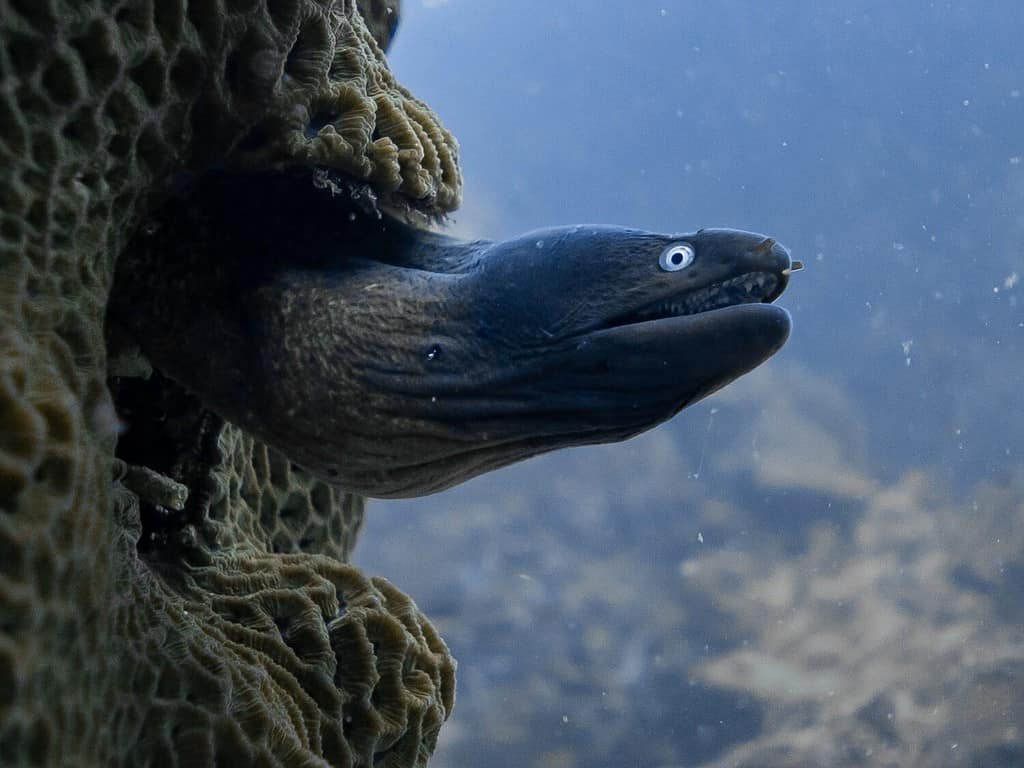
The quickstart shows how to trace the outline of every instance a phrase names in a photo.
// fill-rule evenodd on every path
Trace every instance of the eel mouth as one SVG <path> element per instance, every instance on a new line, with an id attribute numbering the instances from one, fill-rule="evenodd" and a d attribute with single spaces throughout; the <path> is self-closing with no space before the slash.
<path id="1" fill-rule="evenodd" d="M 783 293 L 788 282 L 787 276 L 765 271 L 753 271 L 698 289 L 655 302 L 616 318 L 610 325 L 614 327 L 692 315 L 737 305 L 757 303 L 772 303 Z"/>

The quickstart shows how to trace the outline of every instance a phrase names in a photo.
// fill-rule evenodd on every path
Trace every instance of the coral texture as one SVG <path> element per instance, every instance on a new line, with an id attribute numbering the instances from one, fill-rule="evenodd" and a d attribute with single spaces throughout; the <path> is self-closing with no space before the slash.
<path id="1" fill-rule="evenodd" d="M 721 607 L 748 641 L 693 671 L 698 679 L 742 691 L 762 702 L 766 717 L 758 736 L 723 755 L 714 766 L 914 765 L 982 768 L 1024 765 L 1024 655 L 1019 628 L 1024 613 L 1019 596 L 1024 537 L 1016 524 L 1024 507 L 1024 479 L 1019 476 L 977 483 L 967 504 L 952 500 L 938 478 L 915 472 L 871 494 L 865 511 L 846 536 L 823 524 L 812 527 L 808 550 L 792 558 L 765 559 L 758 553 L 724 549 L 683 564 L 682 573 L 697 586 L 714 591 Z"/>
<path id="2" fill-rule="evenodd" d="M 301 164 L 327 167 L 368 184 L 387 202 L 437 216 L 459 204 L 460 182 L 455 143 L 429 109 L 395 82 L 382 57 L 380 23 L 372 34 L 349 0 L 0 0 L 0 765 L 411 765 L 425 763 L 453 699 L 453 664 L 446 648 L 412 603 L 384 581 L 370 581 L 342 563 L 360 521 L 361 501 L 311 482 L 264 447 L 194 410 L 197 446 L 167 453 L 168 465 L 149 472 L 127 470 L 114 456 L 121 424 L 107 382 L 104 312 L 116 257 L 151 205 L 179 174 L 225 164 L 259 168 Z"/>

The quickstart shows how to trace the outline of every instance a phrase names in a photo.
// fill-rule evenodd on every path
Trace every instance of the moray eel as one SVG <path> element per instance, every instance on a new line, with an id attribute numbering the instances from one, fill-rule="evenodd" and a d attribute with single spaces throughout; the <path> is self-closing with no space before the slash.
<path id="1" fill-rule="evenodd" d="M 413 227 L 378 212 L 353 193 L 298 172 L 256 177 L 224 172 L 205 176 L 164 205 L 120 262 L 111 307 L 112 320 L 134 331 L 145 354 L 159 369 L 197 394 L 209 408 L 249 430 L 313 473 L 354 492 L 376 497 L 406 497 L 433 493 L 490 470 L 557 448 L 622 440 L 649 429 L 763 362 L 782 346 L 790 331 L 790 315 L 771 303 L 783 292 L 794 265 L 785 247 L 762 235 L 721 228 L 667 235 L 609 226 L 577 226 L 544 230 L 502 242 L 465 242 Z"/>

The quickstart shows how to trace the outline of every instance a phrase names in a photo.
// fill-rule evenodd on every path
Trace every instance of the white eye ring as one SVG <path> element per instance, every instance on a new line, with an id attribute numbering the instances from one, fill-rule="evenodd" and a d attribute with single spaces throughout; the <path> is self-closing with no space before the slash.
<path id="1" fill-rule="evenodd" d="M 672 272 L 681 270 L 689 266 L 693 261 L 695 257 L 695 251 L 692 245 L 688 243 L 681 243 L 666 248 L 661 254 L 659 258 L 659 265 L 662 270 Z"/>

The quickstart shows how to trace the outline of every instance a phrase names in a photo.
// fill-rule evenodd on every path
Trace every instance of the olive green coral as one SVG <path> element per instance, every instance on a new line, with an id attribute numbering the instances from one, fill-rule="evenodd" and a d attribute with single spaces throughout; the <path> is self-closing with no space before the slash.
<path id="1" fill-rule="evenodd" d="M 453 663 L 444 645 L 410 601 L 385 582 L 368 580 L 336 558 L 346 556 L 361 516 L 361 500 L 319 486 L 226 424 L 196 425 L 205 455 L 176 451 L 166 470 L 181 470 L 190 494 L 179 512 L 142 500 L 118 482 L 125 468 L 113 458 L 122 425 L 108 387 L 103 318 L 116 256 L 149 207 L 181 174 L 220 164 L 259 168 L 315 163 L 368 183 L 387 202 L 437 216 L 457 206 L 461 187 L 455 142 L 430 111 L 393 80 L 381 53 L 382 26 L 371 33 L 350 0 L 0 0 L 0 765 L 199 765 L 229 762 L 269 765 L 411 765 L 424 763 L 453 700 Z"/>

